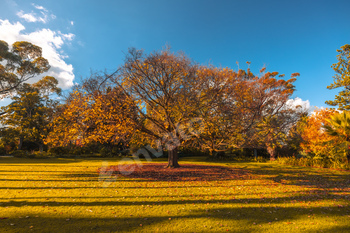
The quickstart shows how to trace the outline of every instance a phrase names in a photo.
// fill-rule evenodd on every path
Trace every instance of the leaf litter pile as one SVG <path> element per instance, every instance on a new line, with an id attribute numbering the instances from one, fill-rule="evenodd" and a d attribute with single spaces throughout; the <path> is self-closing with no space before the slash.
<path id="1" fill-rule="evenodd" d="M 204 181 L 227 180 L 248 179 L 250 175 L 247 170 L 227 167 L 223 166 L 206 165 L 188 164 L 182 164 L 181 167 L 173 169 L 165 168 L 167 164 L 163 163 L 150 163 L 148 164 L 144 164 L 141 166 L 134 166 L 134 171 L 127 175 L 123 175 L 123 172 L 120 171 L 121 167 L 117 166 L 112 166 L 108 169 L 112 169 L 116 175 L 131 178 L 150 180 L 165 181 Z"/>

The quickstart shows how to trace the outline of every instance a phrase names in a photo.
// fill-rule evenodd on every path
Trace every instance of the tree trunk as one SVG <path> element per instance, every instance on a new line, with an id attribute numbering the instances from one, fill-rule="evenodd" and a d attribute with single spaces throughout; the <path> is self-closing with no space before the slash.
<path id="1" fill-rule="evenodd" d="M 269 147 L 268 145 L 267 150 L 270 155 L 270 160 L 272 161 L 276 160 L 276 152 L 275 148 Z"/>
<path id="2" fill-rule="evenodd" d="M 39 151 L 42 152 L 43 152 L 43 144 L 39 143 Z"/>
<path id="3" fill-rule="evenodd" d="M 181 166 L 178 163 L 178 149 L 176 148 L 170 151 L 168 151 L 168 163 L 167 168 L 177 168 Z"/>
<path id="4" fill-rule="evenodd" d="M 346 155 L 347 159 L 347 162 L 350 163 L 350 151 L 348 149 Z"/>
<path id="5" fill-rule="evenodd" d="M 23 143 L 23 139 L 24 141 L 23 137 L 20 137 L 18 146 L 18 150 L 21 150 Z"/>

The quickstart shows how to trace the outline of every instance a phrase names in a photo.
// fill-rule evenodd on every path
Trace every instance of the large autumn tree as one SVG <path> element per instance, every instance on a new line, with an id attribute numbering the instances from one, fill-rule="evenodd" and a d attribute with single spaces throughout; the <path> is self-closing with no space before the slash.
<path id="1" fill-rule="evenodd" d="M 335 100 L 331 101 L 326 101 L 326 103 L 332 106 L 337 106 L 341 110 L 349 110 L 350 108 L 350 44 L 345 44 L 347 45 L 342 46 L 340 50 L 336 50 L 339 54 L 337 56 L 338 62 L 332 65 L 333 69 L 336 73 L 334 77 L 333 76 L 334 82 L 326 88 L 330 89 L 342 88 L 343 90 L 340 91 L 338 95 L 335 96 Z"/>
<path id="2" fill-rule="evenodd" d="M 205 72 L 199 76 L 198 71 L 202 69 L 192 62 L 188 57 L 181 53 L 174 54 L 167 49 L 147 54 L 140 50 L 130 49 L 125 60 L 125 64 L 121 67 L 119 75 L 116 81 L 118 84 L 137 107 L 139 117 L 137 127 L 138 130 L 147 135 L 153 141 L 160 140 L 168 151 L 168 167 L 172 168 L 179 167 L 178 160 L 178 148 L 182 141 L 188 138 L 181 135 L 182 130 L 178 130 L 179 126 L 199 123 L 192 120 L 199 116 L 200 109 L 204 108 L 210 108 L 216 99 L 217 93 L 224 89 L 224 83 L 215 81 L 217 76 Z"/>
<path id="3" fill-rule="evenodd" d="M 24 82 L 31 78 L 35 77 L 37 75 L 47 71 L 50 67 L 48 61 L 42 57 L 42 49 L 38 46 L 34 45 L 30 42 L 22 41 L 15 42 L 11 47 L 4 41 L 0 40 L 0 93 L 1 97 L 3 97 L 15 90 Z"/>
<path id="4" fill-rule="evenodd" d="M 43 149 L 43 142 L 50 131 L 49 124 L 51 121 L 57 105 L 59 101 L 49 98 L 51 94 L 61 94 L 61 89 L 57 87 L 58 81 L 53 77 L 47 76 L 33 84 L 28 84 L 26 83 L 17 88 L 16 94 L 11 98 L 12 102 L 7 106 L 2 107 L 1 110 L 7 114 L 0 115 L 0 123 L 6 127 L 6 129 L 2 131 L 3 137 L 11 137 L 19 140 L 18 149 L 20 150 L 22 146 L 23 140 L 31 141 L 37 144 L 41 152 Z"/>
<path id="5" fill-rule="evenodd" d="M 177 149 L 181 142 L 189 138 L 183 138 L 177 129 L 178 125 L 187 125 L 193 117 L 202 119 L 201 126 L 201 134 L 194 134 L 202 148 L 207 148 L 211 153 L 225 150 L 229 147 L 238 147 L 247 146 L 256 148 L 261 147 L 267 148 L 274 160 L 277 146 L 281 143 L 279 138 L 287 133 L 292 124 L 298 120 L 298 115 L 296 109 L 288 108 L 287 103 L 294 91 L 294 83 L 299 73 L 294 73 L 290 79 L 286 80 L 276 72 L 266 72 L 262 70 L 260 76 L 255 76 L 248 70 L 235 72 L 230 69 L 195 65 L 184 54 L 174 54 L 168 50 L 152 53 L 148 55 L 135 49 L 129 51 L 125 64 L 121 69 L 117 81 L 119 85 L 133 102 L 137 103 L 140 123 L 137 128 L 154 140 L 161 140 L 165 145 L 169 153 L 168 167 L 179 167 L 177 160 Z"/>

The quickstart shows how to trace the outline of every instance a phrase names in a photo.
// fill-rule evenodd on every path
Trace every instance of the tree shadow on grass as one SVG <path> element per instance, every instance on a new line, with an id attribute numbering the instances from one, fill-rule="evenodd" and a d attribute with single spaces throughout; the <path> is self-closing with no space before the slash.
<path id="1" fill-rule="evenodd" d="M 96 216 L 88 217 L 81 217 L 75 216 L 69 217 L 51 216 L 43 214 L 35 218 L 28 212 L 29 218 L 10 218 L 0 220 L 2 226 L 2 230 L 6 232 L 28 232 L 31 228 L 37 232 L 119 232 L 149 232 L 149 230 L 164 232 L 224 232 L 228 230 L 230 232 L 258 232 L 262 231 L 262 227 L 271 232 L 307 232 L 311 233 L 316 232 L 350 232 L 350 225 L 346 224 L 338 225 L 325 222 L 319 223 L 319 218 L 327 216 L 333 218 L 345 216 L 343 212 L 318 208 L 301 208 L 289 207 L 277 209 L 273 207 L 262 207 L 258 208 L 252 207 L 237 207 L 209 208 L 196 209 L 191 212 L 185 211 L 181 213 L 160 213 L 162 216 L 136 216 L 124 217 L 118 216 L 118 212 L 114 217 L 100 217 Z M 312 224 L 317 224 L 322 225 L 315 229 Z M 307 220 L 302 222 L 299 220 Z M 296 227 L 300 227 L 298 231 Z"/>
<path id="2" fill-rule="evenodd" d="M 147 227 L 159 226 L 161 232 L 167 231 L 166 227 L 175 222 L 179 227 L 179 231 L 172 232 L 186 232 L 186 228 L 181 228 L 189 221 L 194 224 L 196 232 L 222 232 L 229 228 L 230 232 L 260 232 L 259 224 L 266 227 L 271 226 L 272 232 L 284 231 L 284 228 L 272 228 L 275 223 L 283 223 L 286 228 L 294 229 L 288 231 L 295 232 L 295 226 L 292 222 L 302 218 L 307 218 L 313 214 L 323 216 L 340 217 L 350 214 L 349 206 L 299 207 L 280 207 L 284 203 L 289 203 L 295 201 L 304 203 L 308 201 L 315 202 L 319 200 L 333 200 L 339 197 L 332 193 L 345 190 L 334 190 L 340 186 L 335 181 L 346 187 L 345 179 L 349 178 L 346 173 L 332 174 L 313 171 L 306 169 L 280 169 L 273 166 L 257 167 L 246 169 L 236 169 L 220 166 L 213 166 L 198 167 L 200 165 L 195 165 L 186 168 L 190 170 L 166 169 L 168 171 L 174 171 L 180 173 L 171 174 L 163 181 L 187 181 L 175 177 L 194 177 L 195 179 L 189 181 L 234 180 L 245 180 L 253 177 L 261 179 L 270 179 L 275 182 L 285 185 L 296 185 L 317 188 L 321 191 L 325 187 L 334 189 L 330 194 L 314 193 L 307 195 L 302 192 L 295 192 L 295 196 L 262 198 L 237 198 L 237 195 L 221 195 L 221 199 L 214 195 L 215 199 L 192 199 L 188 196 L 182 196 L 170 195 L 179 199 L 160 201 L 133 201 L 128 199 L 120 201 L 115 199 L 120 196 L 106 200 L 89 202 L 88 198 L 100 199 L 102 197 L 86 197 L 86 200 L 57 202 L 49 201 L 18 201 L 2 202 L 0 208 L 29 206 L 30 207 L 40 207 L 46 205 L 53 207 L 65 206 L 68 210 L 75 207 L 84 206 L 105 208 L 109 206 L 118 206 L 126 209 L 135 206 L 141 209 L 148 205 L 163 206 L 186 206 L 194 204 L 198 205 L 200 209 L 194 207 L 191 212 L 181 212 L 177 214 L 169 214 L 159 213 L 160 216 L 135 217 L 120 217 L 100 218 L 96 215 L 92 217 L 55 217 L 41 214 L 36 221 L 32 216 L 27 219 L 12 218 L 8 219 L 0 219 L 0 230 L 6 232 L 30 232 L 30 226 L 34 226 L 33 230 L 40 232 L 112 232 L 121 231 L 128 232 L 132 231 L 136 232 L 141 231 L 147 232 Z M 141 179 L 146 183 L 158 181 L 164 173 L 155 167 L 149 170 L 149 177 L 145 177 L 145 173 L 140 171 L 137 177 L 133 177 L 129 180 L 121 180 L 121 182 L 134 182 L 134 179 Z M 236 225 L 222 226 L 214 224 L 210 230 L 203 228 L 204 221 L 208 219 L 228 220 L 236 224 L 242 223 L 240 228 Z M 323 228 L 324 232 L 350 232 L 350 227 L 349 225 L 330 225 Z M 81 174 L 83 178 L 98 177 L 99 173 L 70 172 L 58 176 L 63 177 L 75 177 Z M 20 189 L 71 189 L 102 188 L 104 187 L 12 187 Z M 163 189 L 169 187 L 122 187 L 126 189 Z M 305 228 L 304 232 L 314 233 L 320 231 L 310 228 Z M 197 187 L 226 187 L 224 186 L 205 186 L 201 181 Z M 210 207 L 223 202 L 224 208 Z M 182 188 L 174 182 L 169 182 L 176 188 Z M 264 207 L 252 207 L 251 204 L 260 204 Z M 279 207 L 265 207 L 278 203 Z M 110 190 L 118 187 L 105 187 Z M 182 182 L 182 184 L 190 184 L 193 182 Z M 191 185 L 184 188 L 195 187 Z M 209 167 L 215 170 L 207 170 Z M 179 200 L 180 197 L 187 200 Z"/>
<path id="3" fill-rule="evenodd" d="M 3 166 L 26 166 L 30 165 L 41 166 L 58 166 L 54 164 L 60 164 L 75 163 L 79 162 L 90 161 L 86 159 L 65 158 L 49 158 L 45 159 L 17 158 L 0 158 L 0 165 Z M 97 160 L 93 160 L 91 161 L 95 161 Z"/>
<path id="4" fill-rule="evenodd" d="M 249 170 L 253 175 L 262 176 L 266 179 L 269 179 L 277 183 L 281 183 L 285 185 L 293 185 L 319 189 L 335 189 L 333 190 L 341 189 L 346 191 L 350 191 L 350 172 L 340 172 L 335 170 L 325 169 L 293 167 L 285 167 L 281 168 L 276 166 L 270 166 L 262 167 L 256 166 L 254 167 L 250 167 Z"/>
<path id="5" fill-rule="evenodd" d="M 224 195 L 220 194 L 216 195 L 215 194 L 205 195 L 180 195 L 140 196 L 146 198 L 153 198 L 154 200 L 148 200 L 142 201 L 134 199 L 130 200 L 126 199 L 121 196 L 109 197 L 109 200 L 95 201 L 101 197 L 90 196 L 74 197 L 70 197 L 71 200 L 63 201 L 51 201 L 47 199 L 55 198 L 50 196 L 46 197 L 39 197 L 36 199 L 44 199 L 41 201 L 26 201 L 26 197 L 17 199 L 23 199 L 24 201 L 15 201 L 11 200 L 6 202 L 1 202 L 1 207 L 11 207 L 30 206 L 34 207 L 47 205 L 50 206 L 132 206 L 155 205 L 163 206 L 170 205 L 174 205 L 211 204 L 237 204 L 245 206 L 253 204 L 267 204 L 272 205 L 276 204 L 297 203 L 306 203 L 310 204 L 319 202 L 320 200 L 324 201 L 329 200 L 333 201 L 339 199 L 349 202 L 345 197 L 334 194 L 326 193 L 328 194 L 319 193 L 309 194 L 305 194 L 302 192 L 294 192 L 292 196 L 272 197 L 262 197 L 252 198 L 246 197 L 240 198 L 246 195 Z M 350 209 L 350 205 L 334 205 L 334 207 L 344 210 L 348 213 Z M 155 200 L 155 198 L 161 198 L 159 197 L 172 198 L 176 198 L 172 200 Z M 77 199 L 77 201 L 72 201 L 72 199 Z M 55 197 L 59 199 L 61 197 Z"/>

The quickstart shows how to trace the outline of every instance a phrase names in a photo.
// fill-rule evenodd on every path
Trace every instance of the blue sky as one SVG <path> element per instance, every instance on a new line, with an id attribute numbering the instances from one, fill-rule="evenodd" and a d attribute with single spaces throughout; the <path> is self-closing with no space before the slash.
<path id="1" fill-rule="evenodd" d="M 333 80 L 334 73 L 330 66 L 336 62 L 337 49 L 342 45 L 350 43 L 350 1 L 345 0 L 321 1 L 311 0 L 305 1 L 288 1 L 234 0 L 230 1 L 218 0 L 166 0 L 160 1 L 156 0 L 90 1 L 34 1 L 2 0 L 0 11 L 0 38 L 11 43 L 15 40 L 31 40 L 42 46 L 53 65 L 52 74 L 57 76 L 62 87 L 67 89 L 81 77 L 89 76 L 91 70 L 104 70 L 113 71 L 123 62 L 124 54 L 131 46 L 148 52 L 160 49 L 168 44 L 176 51 L 183 51 L 194 60 L 202 64 L 211 63 L 218 66 L 229 67 L 237 71 L 236 61 L 240 62 L 240 68 L 246 68 L 246 61 L 250 61 L 252 72 L 256 72 L 265 65 L 268 71 L 277 71 L 287 76 L 298 71 L 301 75 L 295 84 L 297 90 L 294 96 L 309 101 L 312 106 L 325 107 L 324 101 L 332 99 L 339 90 L 331 91 L 326 88 Z"/>

